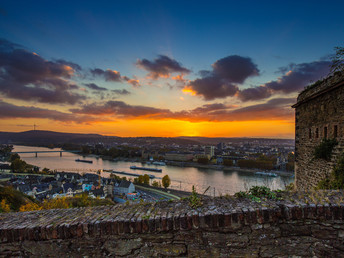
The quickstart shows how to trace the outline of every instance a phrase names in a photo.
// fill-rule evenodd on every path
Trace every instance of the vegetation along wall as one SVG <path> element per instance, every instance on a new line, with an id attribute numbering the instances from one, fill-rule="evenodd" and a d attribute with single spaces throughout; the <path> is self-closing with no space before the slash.
<path id="1" fill-rule="evenodd" d="M 220 257 L 234 256 L 285 257 L 295 255 L 301 256 L 334 257 L 344 256 L 344 203 L 342 191 L 319 191 L 315 192 L 289 193 L 280 199 L 257 202 L 246 199 L 237 199 L 230 197 L 221 197 L 194 203 L 189 199 L 176 202 L 167 202 L 67 209 L 11 213 L 0 214 L 0 256 L 55 256 L 59 257 L 76 256 L 115 256 L 119 257 L 158 256 Z"/>

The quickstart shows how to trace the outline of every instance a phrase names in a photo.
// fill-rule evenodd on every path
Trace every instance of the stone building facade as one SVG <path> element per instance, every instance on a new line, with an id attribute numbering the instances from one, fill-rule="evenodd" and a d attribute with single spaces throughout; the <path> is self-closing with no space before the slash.
<path id="1" fill-rule="evenodd" d="M 304 91 L 300 93 L 297 99 L 297 103 L 293 107 L 295 110 L 295 179 L 296 187 L 301 190 L 306 189 L 310 189 L 316 186 L 320 180 L 324 178 L 330 174 L 335 164 L 337 159 L 344 149 L 344 72 L 334 75 L 307 87 Z M 324 138 L 329 139 L 336 138 L 338 144 L 334 149 L 330 161 L 314 158 L 314 153 L 316 146 L 318 146 Z"/>

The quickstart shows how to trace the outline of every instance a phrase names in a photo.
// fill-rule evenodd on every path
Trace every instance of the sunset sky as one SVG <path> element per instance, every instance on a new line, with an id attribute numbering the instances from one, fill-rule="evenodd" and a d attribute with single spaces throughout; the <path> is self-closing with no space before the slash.
<path id="1" fill-rule="evenodd" d="M 344 1 L 166 1 L 0 1 L 0 131 L 10 131 L 14 132 L 32 130 L 35 123 L 39 130 L 125 136 L 160 136 L 261 137 L 294 138 L 294 111 L 290 106 L 296 102 L 297 94 L 307 85 L 327 75 L 329 71 L 330 58 L 335 46 L 344 46 Z"/>

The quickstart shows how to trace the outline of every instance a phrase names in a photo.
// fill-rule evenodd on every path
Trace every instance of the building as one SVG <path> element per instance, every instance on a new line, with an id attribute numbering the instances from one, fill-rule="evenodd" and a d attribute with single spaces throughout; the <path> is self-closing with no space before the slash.
<path id="1" fill-rule="evenodd" d="M 209 157 L 209 159 L 214 156 L 215 152 L 215 147 L 213 146 L 205 146 L 204 150 L 204 154 Z"/>
<path id="2" fill-rule="evenodd" d="M 133 183 L 129 181 L 124 180 L 123 179 L 117 187 L 115 184 L 114 190 L 114 194 L 124 194 L 133 193 L 135 191 L 135 187 Z"/>
<path id="3" fill-rule="evenodd" d="M 292 107 L 295 108 L 295 184 L 298 189 L 309 189 L 315 187 L 319 181 L 330 175 L 338 157 L 344 151 L 344 72 L 338 72 L 332 76 L 307 87 L 305 90 L 300 93 L 297 99 L 297 103 Z M 333 139 L 334 137 L 338 143 L 333 150 L 331 160 L 318 159 L 314 158 L 314 152 L 316 147 L 321 143 L 322 139 Z"/>
<path id="4" fill-rule="evenodd" d="M 188 161 L 192 161 L 193 157 L 193 154 L 189 153 L 181 153 L 173 152 L 169 152 L 165 154 L 165 160 L 170 161 L 181 161 L 185 162 Z"/>

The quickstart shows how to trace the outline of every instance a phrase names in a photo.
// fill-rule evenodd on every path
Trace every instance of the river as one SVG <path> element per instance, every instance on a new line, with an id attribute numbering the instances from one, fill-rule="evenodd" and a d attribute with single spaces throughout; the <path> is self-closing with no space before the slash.
<path id="1" fill-rule="evenodd" d="M 286 185 L 293 182 L 293 178 L 281 176 L 274 177 L 262 176 L 256 176 L 253 172 L 228 171 L 188 167 L 166 166 L 144 165 L 149 167 L 162 169 L 162 173 L 156 173 L 149 171 L 131 170 L 129 166 L 143 166 L 140 162 L 111 161 L 92 156 L 84 157 L 75 153 L 64 152 L 61 158 L 59 153 L 39 153 L 37 158 L 34 153 L 26 154 L 19 154 L 23 160 L 30 164 L 40 167 L 41 169 L 46 168 L 53 170 L 83 173 L 88 172 L 94 173 L 100 169 L 121 171 L 138 174 L 153 174 L 157 177 L 161 178 L 167 174 L 172 180 L 171 188 L 189 191 L 191 191 L 193 184 L 197 192 L 202 193 L 210 186 L 207 194 L 216 195 L 234 194 L 239 191 L 247 190 L 252 186 L 266 186 L 272 189 L 284 189 Z M 13 152 L 34 151 L 57 151 L 61 150 L 60 148 L 48 149 L 50 148 L 22 146 L 15 145 Z M 74 161 L 79 158 L 82 159 L 92 160 L 93 164 Z M 109 177 L 110 173 L 102 172 L 102 177 Z"/>

